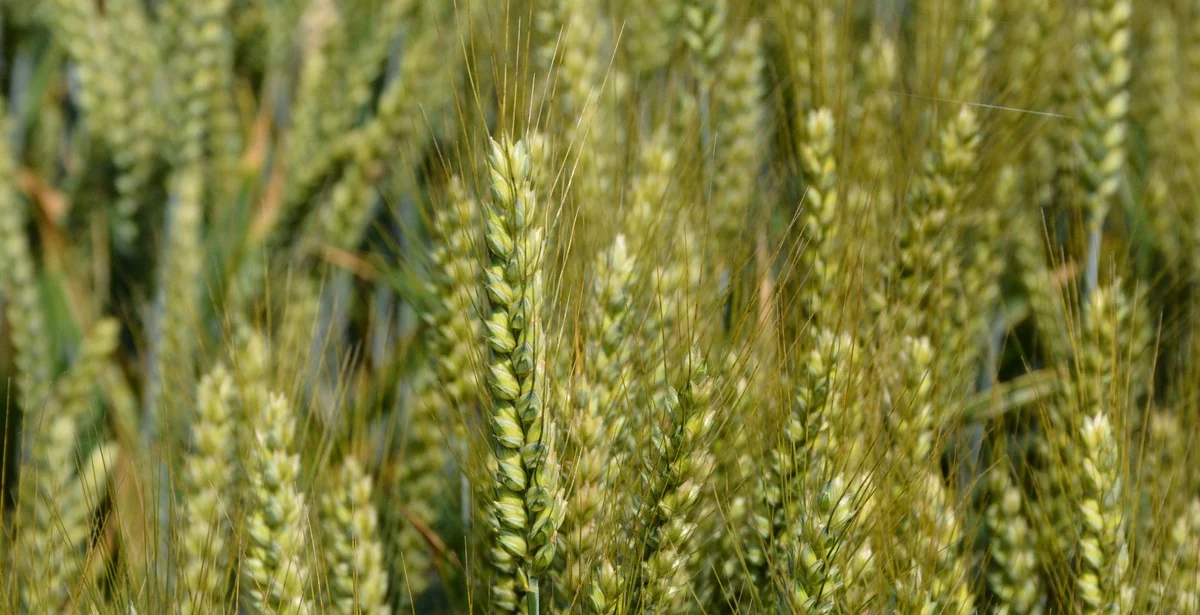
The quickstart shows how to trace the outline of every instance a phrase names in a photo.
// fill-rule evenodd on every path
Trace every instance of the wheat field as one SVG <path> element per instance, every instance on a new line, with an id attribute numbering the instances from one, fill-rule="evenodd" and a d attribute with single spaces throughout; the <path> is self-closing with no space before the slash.
<path id="1" fill-rule="evenodd" d="M 1200 418 L 1200 0 L 0 0 L 0 614 L 643 614 L 1200 614 L 1200 482 L 1192 446 Z"/>

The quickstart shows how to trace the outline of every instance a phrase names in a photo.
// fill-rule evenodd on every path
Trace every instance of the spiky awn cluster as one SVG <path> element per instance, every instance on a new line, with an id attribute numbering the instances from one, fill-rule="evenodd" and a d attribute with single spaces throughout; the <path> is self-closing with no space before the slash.
<path id="1" fill-rule="evenodd" d="M 375 613 L 381 615 L 389 615 L 391 611 L 384 603 L 389 583 L 383 567 L 383 549 L 378 539 L 378 514 L 372 501 L 373 480 L 354 458 L 346 458 L 335 482 L 321 500 L 322 526 L 327 541 L 323 546 L 329 586 L 331 612 L 341 615 L 355 615 L 359 613 Z"/>
<path id="2" fill-rule="evenodd" d="M 1024 516 L 1022 491 L 1014 484 L 1008 465 L 1000 464 L 988 471 L 987 485 L 992 501 L 984 510 L 984 522 L 990 534 L 988 554 L 989 562 L 985 575 L 988 587 L 995 597 L 995 612 L 1004 615 L 1031 615 L 1043 613 L 1045 606 L 1041 596 L 1041 581 L 1033 533 L 1028 520 Z"/>
<path id="3" fill-rule="evenodd" d="M 494 541 L 489 555 L 494 571 L 491 587 L 492 608 L 505 612 L 538 613 L 540 595 L 539 577 L 547 571 L 554 559 L 558 528 L 562 522 L 564 505 L 554 444 L 553 423 L 547 418 L 543 357 L 545 350 L 539 311 L 543 302 L 541 271 L 544 244 L 535 189 L 532 182 L 532 161 L 526 141 L 492 140 L 488 164 L 492 203 L 486 215 L 486 238 L 490 259 L 484 275 L 491 312 L 485 321 L 487 341 L 491 351 L 488 382 L 491 394 L 490 423 L 495 442 L 496 472 L 490 522 Z"/>
<path id="4" fill-rule="evenodd" d="M 436 244 L 430 256 L 435 274 L 429 288 L 438 298 L 424 319 L 433 330 L 431 343 L 437 349 L 435 370 L 449 402 L 461 412 L 478 397 L 477 356 L 482 327 L 477 313 L 480 305 L 480 267 L 477 252 L 481 238 L 477 201 L 469 196 L 462 180 L 455 176 L 450 183 L 448 207 L 434 221 Z"/>
<path id="5" fill-rule="evenodd" d="M 810 314 L 822 314 L 823 301 L 837 300 L 832 295 L 838 275 L 838 261 L 835 250 L 838 232 L 837 222 L 839 213 L 837 177 L 837 162 L 834 154 L 835 140 L 835 127 L 833 115 L 826 107 L 808 113 L 805 119 L 806 144 L 802 146 L 800 153 L 807 185 L 802 206 L 804 211 L 803 230 L 810 288 L 803 293 L 803 308 Z"/>
<path id="6" fill-rule="evenodd" d="M 255 409 L 255 446 L 250 456 L 249 479 L 249 508 L 243 530 L 246 542 L 240 591 L 247 612 L 257 614 L 307 615 L 314 612 L 308 576 L 308 507 L 305 496 L 298 484 L 300 460 L 295 450 L 295 419 L 287 399 L 278 393 L 271 393 L 264 406 Z"/>
<path id="7" fill-rule="evenodd" d="M 113 150 L 113 157 L 119 171 L 116 186 L 118 194 L 112 227 L 117 245 L 121 250 L 131 250 L 137 237 L 136 215 L 147 196 L 159 154 L 156 150 L 162 131 L 160 116 L 154 112 L 157 67 L 161 60 L 151 38 L 150 28 L 140 3 L 135 0 L 116 0 L 106 3 L 103 15 L 92 3 L 72 0 L 54 0 L 46 3 L 52 25 L 62 36 L 68 53 L 76 64 L 81 85 L 80 100 L 90 131 L 104 139 Z"/>
<path id="8" fill-rule="evenodd" d="M 1168 574 L 1158 591 L 1166 604 L 1174 606 L 1179 613 L 1190 615 L 1200 612 L 1200 498 L 1193 498 L 1172 526 L 1168 543 L 1169 548 L 1163 550 L 1163 568 Z"/>
<path id="9" fill-rule="evenodd" d="M 715 464 L 708 449 L 709 437 L 715 422 L 715 413 L 712 407 L 712 385 L 706 364 L 694 349 L 685 360 L 685 372 L 682 385 L 667 392 L 661 421 L 657 421 L 651 438 L 650 454 L 641 472 L 648 489 L 640 501 L 638 517 L 644 525 L 644 537 L 636 586 L 629 605 L 646 613 L 676 613 L 685 598 L 687 580 L 680 575 L 687 560 L 688 548 L 697 526 L 692 516 L 699 502 L 701 488 Z"/>
<path id="10" fill-rule="evenodd" d="M 181 515 L 185 522 L 181 529 L 182 554 L 185 562 L 183 614 L 202 613 L 224 604 L 225 596 L 229 533 L 228 521 L 235 478 L 233 431 L 234 382 L 227 370 L 219 364 L 203 378 L 198 386 L 196 419 L 192 431 L 191 451 L 184 457 L 183 488 L 186 497 Z"/>
<path id="11" fill-rule="evenodd" d="M 48 395 L 52 379 L 53 358 L 45 315 L 40 308 L 40 297 L 37 283 L 38 273 L 25 231 L 28 216 L 25 205 L 19 200 L 14 190 L 15 167 L 7 139 L 0 139 L 0 289 L 5 296 L 4 314 L 10 327 L 13 358 L 18 375 L 15 385 L 21 396 L 21 404 L 26 408 L 40 408 Z M 5 105 L 0 104 L 0 133 L 8 134 L 10 124 Z"/>
<path id="12" fill-rule="evenodd" d="M 80 345 L 79 356 L 69 371 L 57 380 L 40 409 L 28 408 L 25 419 L 22 473 L 19 489 L 15 544 L 5 555 L 5 566 L 18 571 L 18 578 L 30 580 L 20 587 L 21 600 L 30 612 L 58 612 L 67 604 L 72 588 L 82 581 L 89 548 L 90 521 L 106 488 L 109 467 L 113 462 L 117 447 L 112 443 L 103 443 L 92 451 L 76 470 L 75 449 L 80 432 L 80 419 L 87 410 L 100 370 L 116 347 L 119 327 L 116 321 L 107 319 L 96 323 Z"/>
<path id="13" fill-rule="evenodd" d="M 714 104 L 724 119 L 716 128 L 722 160 L 715 174 L 713 227 L 722 250 L 735 259 L 739 258 L 739 235 L 745 227 L 754 203 L 755 189 L 754 176 L 744 171 L 760 167 L 764 140 L 756 127 L 761 125 L 764 111 L 761 101 L 764 95 L 763 78 L 764 60 L 761 52 L 762 32 L 758 22 L 750 22 L 732 42 L 729 59 L 723 64 L 721 72 L 722 83 L 715 97 Z"/>
<path id="14" fill-rule="evenodd" d="M 1077 590 L 1084 615 L 1094 615 L 1129 612 L 1133 589 L 1128 583 L 1129 553 L 1124 533 L 1125 529 L 1122 508 L 1122 484 L 1119 465 L 1119 451 L 1110 420 L 1105 413 L 1101 412 L 1086 419 L 1079 433 L 1081 453 L 1080 458 L 1083 493 L 1078 505 L 1081 524 L 1079 544 L 1080 569 L 1077 578 Z"/>
<path id="15" fill-rule="evenodd" d="M 785 577 L 789 582 L 786 604 L 796 612 L 819 614 L 835 613 L 846 581 L 842 576 L 842 570 L 838 560 L 839 551 L 848 540 L 848 529 L 854 517 L 853 494 L 848 493 L 844 477 L 837 475 L 809 497 L 796 534 L 789 539 L 787 565 L 791 573 Z"/>
<path id="16" fill-rule="evenodd" d="M 895 327 L 912 335 L 930 335 L 935 344 L 941 340 L 934 338 L 935 328 L 945 324 L 929 315 L 943 313 L 952 306 L 953 293 L 946 292 L 947 285 L 955 279 L 960 265 L 951 237 L 963 207 L 962 198 L 978 167 L 978 149 L 981 138 L 976 113 L 965 105 L 941 130 L 924 163 L 924 169 L 909 197 L 913 204 L 900 222 L 900 246 L 899 259 L 885 266 L 889 283 L 893 286 L 896 298 L 892 306 Z M 875 297 L 876 303 L 887 304 L 887 298 Z"/>
<path id="17" fill-rule="evenodd" d="M 829 478 L 820 474 L 828 468 L 827 458 L 836 438 L 830 423 L 844 418 L 840 388 L 845 385 L 846 369 L 854 349 L 853 339 L 827 331 L 823 331 L 814 335 L 814 347 L 808 352 L 802 365 L 801 382 L 795 393 L 793 405 L 785 420 L 782 436 L 771 452 L 757 490 L 758 507 L 751 519 L 756 534 L 744 547 L 748 564 L 758 577 L 768 578 L 772 567 L 775 574 L 790 574 L 786 552 L 789 536 L 799 536 L 797 525 L 805 515 L 803 508 L 809 503 L 796 498 L 796 493 L 808 493 L 811 486 L 818 485 Z"/>
<path id="18" fill-rule="evenodd" d="M 383 502 L 402 501 L 404 506 L 388 506 L 383 509 L 386 532 L 384 537 L 385 559 L 390 570 L 404 571 L 388 587 L 394 604 L 407 604 L 411 596 L 420 595 L 429 585 L 429 573 L 434 563 L 418 524 L 430 526 L 436 523 L 438 495 L 446 490 L 441 473 L 453 455 L 445 445 L 445 433 L 443 425 L 452 412 L 432 367 L 423 367 L 413 376 L 412 391 L 404 436 L 403 459 L 395 476 L 380 484 Z"/>
<path id="19" fill-rule="evenodd" d="M 1127 118 L 1130 103 L 1128 88 L 1132 65 L 1128 56 L 1131 39 L 1130 21 L 1133 4 L 1130 0 L 1091 0 L 1085 9 L 1077 84 L 1080 95 L 1080 114 L 1082 121 L 1080 171 L 1089 240 L 1084 287 L 1089 291 L 1097 286 L 1100 232 L 1120 186 L 1126 163 Z"/>
<path id="20" fill-rule="evenodd" d="M 572 392 L 572 417 L 565 434 L 564 474 L 570 477 L 573 486 L 567 499 L 559 552 L 564 563 L 560 592 L 566 605 L 583 598 L 570 594 L 592 586 L 603 545 L 603 526 L 609 510 L 618 508 L 611 497 L 606 497 L 607 488 L 616 482 L 619 466 L 625 455 L 617 442 L 625 433 L 629 386 L 633 384 L 631 357 L 633 349 L 627 340 L 630 333 L 630 286 L 633 282 L 634 260 L 627 250 L 624 236 L 618 235 L 612 246 L 599 257 L 587 321 L 587 333 L 582 372 Z"/>

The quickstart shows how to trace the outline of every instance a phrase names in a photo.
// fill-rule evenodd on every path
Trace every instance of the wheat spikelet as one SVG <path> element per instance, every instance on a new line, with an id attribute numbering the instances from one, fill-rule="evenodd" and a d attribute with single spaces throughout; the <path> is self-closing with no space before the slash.
<path id="1" fill-rule="evenodd" d="M 186 563 L 184 601 L 181 608 L 184 613 L 205 612 L 225 603 L 225 575 L 227 563 L 229 534 L 228 515 L 237 493 L 233 488 L 235 479 L 232 440 L 233 436 L 232 409 L 234 401 L 234 380 L 223 367 L 219 366 L 209 372 L 200 382 L 197 393 L 197 420 L 193 427 L 191 452 L 185 457 L 183 469 L 183 518 L 181 555 Z"/>
<path id="2" fill-rule="evenodd" d="M 383 551 L 377 538 L 378 520 L 372 499 L 372 481 L 352 457 L 343 462 L 337 482 L 321 500 L 322 528 L 327 543 L 323 545 L 326 574 L 329 579 L 331 606 L 334 613 L 349 615 L 360 613 L 375 613 L 389 615 L 391 610 L 383 604 L 389 584 L 382 565 Z"/>
<path id="3" fill-rule="evenodd" d="M 732 260 L 724 265 L 732 267 L 749 251 L 739 247 L 739 235 L 752 215 L 758 174 L 762 159 L 763 140 L 757 128 L 762 125 L 763 111 L 761 102 L 764 92 L 762 73 L 764 65 L 761 48 L 762 30 L 756 22 L 750 22 L 732 41 L 729 58 L 723 63 L 720 85 L 715 95 L 714 106 L 725 120 L 718 125 L 716 135 L 719 156 L 713 189 L 714 210 L 712 223 L 718 250 Z"/>
<path id="4" fill-rule="evenodd" d="M 1200 500 L 1193 499 L 1172 525 L 1168 546 L 1162 553 L 1164 560 L 1161 564 L 1166 575 L 1165 587 L 1160 589 L 1162 602 L 1174 606 L 1180 614 L 1192 614 L 1200 611 L 1200 596 L 1196 595 L 1200 587 L 1200 550 L 1197 538 L 1200 527 Z"/>
<path id="5" fill-rule="evenodd" d="M 987 481 L 989 491 L 993 500 L 984 511 L 984 521 L 991 533 L 988 551 L 989 567 L 986 576 L 988 587 L 996 597 L 996 612 L 1008 615 L 1042 614 L 1045 608 L 1037 556 L 1030 527 L 1022 509 L 1023 497 L 1019 488 L 1014 484 L 1007 463 L 1000 463 L 989 471 Z"/>
<path id="6" fill-rule="evenodd" d="M 168 237 L 161 266 L 159 300 L 155 324 L 155 352 L 153 356 L 158 381 L 151 383 L 153 409 L 147 416 L 149 434 L 164 433 L 178 438 L 178 417 L 170 410 L 182 405 L 180 391 L 191 390 L 195 368 L 193 353 L 198 345 L 194 331 L 200 319 L 201 276 L 204 261 L 202 244 L 204 171 L 199 164 L 193 164 L 175 174 L 173 181 L 173 205 L 168 226 Z"/>
<path id="7" fill-rule="evenodd" d="M 1121 509 L 1122 483 L 1119 467 L 1119 451 L 1108 416 L 1101 412 L 1085 419 L 1079 431 L 1082 492 L 1082 498 L 1079 503 L 1081 527 L 1079 543 L 1080 567 L 1077 583 L 1082 612 L 1089 614 L 1129 612 L 1132 590 L 1126 578 L 1129 554 L 1124 535 L 1125 525 Z"/>
<path id="8" fill-rule="evenodd" d="M 21 600 L 31 612 L 55 612 L 65 607 L 72 587 L 82 579 L 91 531 L 90 520 L 106 489 L 107 467 L 114 460 L 115 446 L 104 442 L 92 451 L 76 472 L 75 451 L 81 418 L 89 408 L 98 373 L 116 346 L 118 329 L 117 321 L 103 320 L 95 324 L 80 346 L 78 357 L 69 371 L 56 381 L 43 407 L 27 414 L 16 525 L 16 544 L 10 553 L 17 580 L 23 583 L 20 589 Z"/>
<path id="9" fill-rule="evenodd" d="M 425 367 L 414 376 L 412 394 L 403 437 L 403 451 L 396 474 L 380 482 L 378 507 L 382 511 L 384 558 L 388 568 L 393 571 L 394 582 L 388 582 L 391 605 L 407 605 L 411 596 L 420 596 L 429 585 L 430 574 L 434 563 L 418 524 L 429 527 L 438 519 L 437 498 L 447 489 L 444 472 L 451 455 L 445 445 L 446 439 L 442 426 L 452 414 L 452 409 L 447 407 L 447 396 L 443 394 L 432 370 Z"/>
<path id="10" fill-rule="evenodd" d="M 620 509 L 604 495 L 617 481 L 623 457 L 616 446 L 624 430 L 629 387 L 632 383 L 631 349 L 626 340 L 629 330 L 630 291 L 635 264 L 619 234 L 614 243 L 599 261 L 596 269 L 587 322 L 587 337 L 582 374 L 572 395 L 573 409 L 570 422 L 564 432 L 564 475 L 571 479 L 560 537 L 560 554 L 564 567 L 557 586 L 563 604 L 581 603 L 595 582 L 594 570 L 603 552 L 603 528 Z"/>
<path id="11" fill-rule="evenodd" d="M 1127 0 L 1097 0 L 1089 3 L 1082 18 L 1079 81 L 1082 134 L 1079 142 L 1081 167 L 1080 171 L 1088 237 L 1088 249 L 1085 273 L 1085 288 L 1089 291 L 1097 287 L 1099 260 L 1099 235 L 1123 180 L 1126 162 L 1127 119 L 1129 107 L 1128 84 L 1131 72 L 1131 65 L 1128 57 L 1130 41 L 1129 19 L 1132 12 L 1132 3 Z"/>
<path id="12" fill-rule="evenodd" d="M 440 58 L 436 50 L 442 42 L 437 32 L 432 31 L 415 38 L 406 47 L 398 76 L 380 95 L 375 116 L 358 130 L 348 145 L 348 162 L 331 191 L 328 204 L 305 230 L 303 240 L 310 245 L 328 244 L 341 249 L 351 249 L 357 246 L 368 226 L 376 206 L 374 183 L 384 171 L 384 162 L 406 147 L 418 145 L 414 141 L 426 134 L 413 119 L 419 114 L 413 107 L 416 92 L 425 89 L 444 93 L 446 71 L 431 67 Z"/>
<path id="13" fill-rule="evenodd" d="M 308 574 L 308 516 L 305 498 L 298 485 L 300 460 L 294 449 L 295 420 L 286 398 L 273 392 L 254 415 L 255 446 L 247 460 L 249 502 L 244 529 L 245 551 L 241 564 L 242 580 L 239 587 L 243 605 L 250 613 L 308 614 L 313 611 Z"/>
<path id="14" fill-rule="evenodd" d="M 532 162 L 525 142 L 492 142 L 489 162 L 492 205 L 487 215 L 486 236 L 491 262 L 484 275 L 492 312 L 485 322 L 490 349 L 489 382 L 492 397 L 489 422 L 495 439 L 497 468 L 490 522 L 495 539 L 489 556 L 495 571 L 491 586 L 493 607 L 508 612 L 537 613 L 540 595 L 539 578 L 554 560 L 557 530 L 562 521 L 563 507 L 557 458 L 554 453 L 554 425 L 542 404 L 550 402 L 541 353 L 546 349 L 541 328 L 543 232 L 538 225 L 541 214 L 531 182 Z"/>
<path id="15" fill-rule="evenodd" d="M 802 293 L 801 304 L 808 314 L 822 314 L 825 301 L 836 301 L 835 293 L 838 274 L 839 205 L 837 179 L 837 162 L 834 155 L 835 137 L 834 118 L 827 108 L 808 113 L 805 124 L 807 142 L 801 151 L 801 159 L 808 184 L 802 205 L 805 211 L 803 218 L 806 262 L 808 269 L 804 282 L 809 288 Z"/>
<path id="16" fill-rule="evenodd" d="M 38 274 L 32 252 L 25 234 L 26 209 L 11 188 L 14 171 L 14 164 L 7 140 L 0 139 L 0 266 L 0 280 L 5 296 L 5 313 L 10 329 L 17 375 L 16 384 L 21 394 L 21 406 L 29 413 L 40 412 L 49 393 L 53 376 L 54 358 L 52 354 L 37 281 Z M 7 133 L 8 117 L 1 109 L 0 133 Z"/>
<path id="17" fill-rule="evenodd" d="M 663 422 L 655 425 L 651 441 L 651 454 L 642 469 L 645 493 L 640 502 L 638 517 L 644 525 L 642 545 L 633 598 L 627 603 L 645 612 L 657 613 L 678 611 L 686 598 L 685 563 L 697 525 L 691 516 L 699 501 L 700 490 L 712 469 L 713 460 L 707 449 L 715 418 L 712 406 L 712 386 L 705 363 L 694 351 L 685 361 L 682 390 L 669 389 L 663 408 Z"/>

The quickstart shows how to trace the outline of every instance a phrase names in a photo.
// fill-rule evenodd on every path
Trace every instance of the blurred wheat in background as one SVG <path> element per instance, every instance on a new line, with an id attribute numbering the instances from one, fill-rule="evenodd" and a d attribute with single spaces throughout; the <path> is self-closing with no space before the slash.
<path id="1" fill-rule="evenodd" d="M 410 613 L 1200 614 L 1200 487 L 1192 445 L 1200 416 L 1200 0 L 0 0 L 0 613 L 373 614 Z"/>

